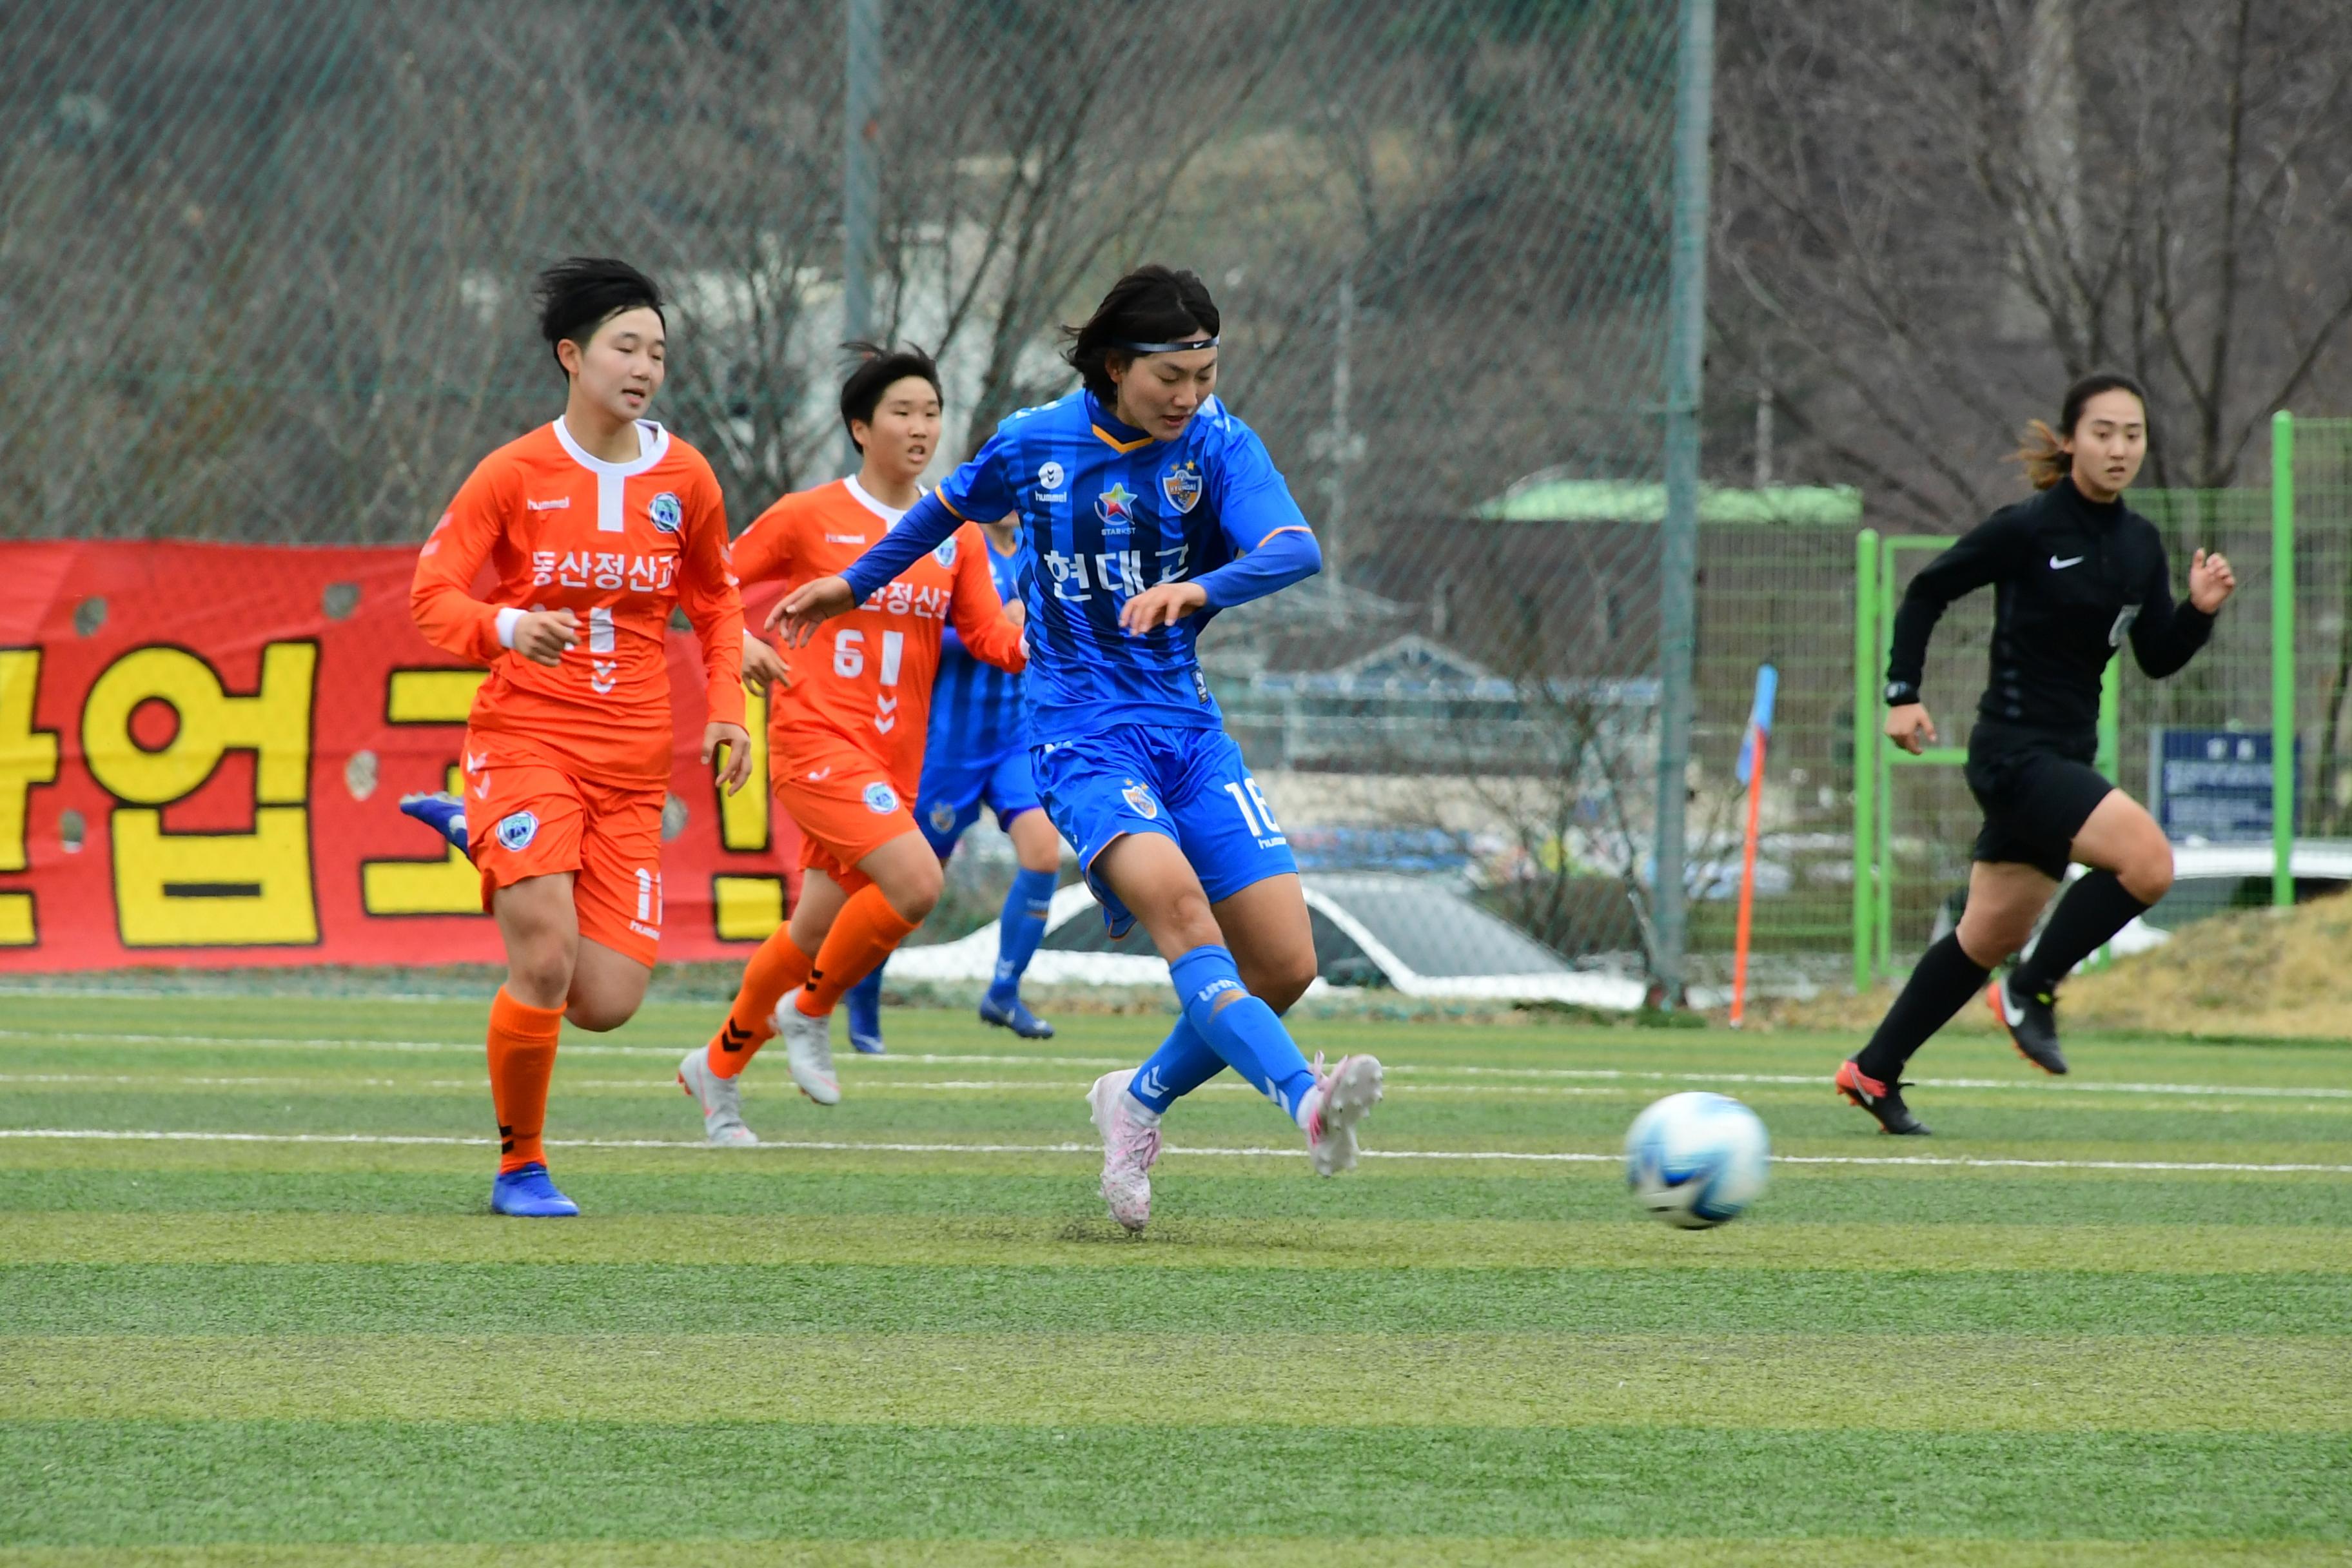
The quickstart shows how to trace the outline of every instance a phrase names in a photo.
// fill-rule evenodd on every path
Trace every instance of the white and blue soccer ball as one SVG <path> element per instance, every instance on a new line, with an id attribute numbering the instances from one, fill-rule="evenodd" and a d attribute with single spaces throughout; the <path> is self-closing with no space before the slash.
<path id="1" fill-rule="evenodd" d="M 1720 1094 L 1695 1091 L 1674 1094 L 1653 1103 L 1636 1118 L 1626 1135 L 1626 1179 L 1639 1206 L 1664 1222 L 1685 1228 L 1707 1228 L 1738 1217 L 1764 1193 L 1769 1157 L 1769 1137 L 1760 1118 L 1740 1101 Z"/>

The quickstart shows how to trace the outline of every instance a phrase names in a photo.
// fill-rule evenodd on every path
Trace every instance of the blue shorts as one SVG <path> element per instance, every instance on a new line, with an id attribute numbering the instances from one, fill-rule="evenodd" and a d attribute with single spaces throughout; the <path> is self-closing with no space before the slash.
<path id="1" fill-rule="evenodd" d="M 1031 751 L 1024 744 L 998 752 L 960 755 L 942 747 L 927 752 L 919 784 L 915 815 L 918 825 L 938 856 L 948 858 L 964 832 L 977 820 L 983 805 L 995 813 L 999 828 L 1008 828 L 1014 817 L 1042 805 L 1032 773 Z"/>
<path id="2" fill-rule="evenodd" d="M 1153 833 L 1171 838 L 1183 851 L 1213 904 L 1271 877 L 1297 872 L 1288 841 L 1249 772 L 1237 743 L 1221 730 L 1171 730 L 1129 724 L 1072 741 L 1042 743 L 1034 751 L 1035 780 L 1045 808 L 1062 837 L 1076 848 L 1080 867 L 1115 938 L 1127 934 L 1135 918 L 1094 875 L 1095 859 L 1110 843 L 1129 833 Z"/>

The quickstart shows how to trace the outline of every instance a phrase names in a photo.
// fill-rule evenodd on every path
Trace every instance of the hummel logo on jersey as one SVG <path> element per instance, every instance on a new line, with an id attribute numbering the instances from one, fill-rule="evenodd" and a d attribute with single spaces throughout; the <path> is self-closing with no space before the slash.
<path id="1" fill-rule="evenodd" d="M 2049 561 L 2050 567 L 2053 570 L 2062 570 L 2081 563 L 2085 557 L 2079 556 L 2062 560 L 2053 554 Z"/>
<path id="2" fill-rule="evenodd" d="M 567 496 L 545 500 L 526 500 L 527 510 L 534 511 L 562 510 L 569 510 L 572 504 L 572 498 Z"/>
<path id="3" fill-rule="evenodd" d="M 466 771 L 478 773 L 487 764 L 487 754 L 477 754 L 468 752 L 466 758 Z"/>

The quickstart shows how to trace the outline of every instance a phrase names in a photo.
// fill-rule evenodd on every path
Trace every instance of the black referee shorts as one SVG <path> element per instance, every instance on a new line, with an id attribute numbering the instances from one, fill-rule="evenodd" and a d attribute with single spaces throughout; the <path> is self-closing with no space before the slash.
<path id="1" fill-rule="evenodd" d="M 2055 880 L 2063 880 L 2071 858 L 2071 845 L 2090 816 L 2115 786 L 2092 766 L 2096 737 L 2048 731 L 1979 720 L 1970 733 L 1965 777 L 1986 818 L 1972 850 L 1976 862 L 2030 864 Z"/>

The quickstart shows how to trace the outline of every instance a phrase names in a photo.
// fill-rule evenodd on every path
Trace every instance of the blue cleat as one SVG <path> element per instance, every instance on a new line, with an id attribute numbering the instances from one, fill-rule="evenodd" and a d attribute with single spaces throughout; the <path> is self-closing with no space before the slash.
<path id="1" fill-rule="evenodd" d="M 979 1018 L 985 1024 L 1008 1029 L 1024 1039 L 1046 1039 L 1054 1037 L 1055 1032 L 1050 1024 L 1036 1016 L 1016 994 L 1009 1003 L 1001 1002 L 992 994 L 983 996 L 978 1010 Z"/>
<path id="2" fill-rule="evenodd" d="M 404 795 L 398 804 L 401 812 L 432 828 L 462 853 L 470 855 L 464 801 L 453 794 L 440 793 L 415 793 Z"/>
<path id="3" fill-rule="evenodd" d="M 848 1038 L 856 1051 L 861 1054 L 879 1056 L 887 1054 L 880 1019 L 881 970 L 877 969 L 844 997 Z"/>
<path id="4" fill-rule="evenodd" d="M 501 1172 L 494 1180 L 491 1199 L 491 1209 L 498 1214 L 519 1217 L 577 1217 L 580 1208 L 554 1186 L 544 1163 L 530 1163 L 510 1172 Z"/>

